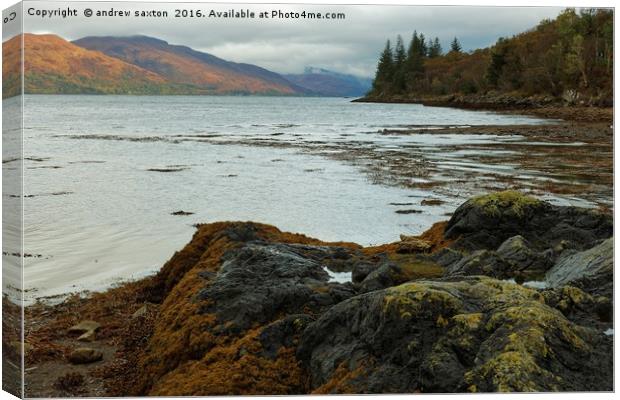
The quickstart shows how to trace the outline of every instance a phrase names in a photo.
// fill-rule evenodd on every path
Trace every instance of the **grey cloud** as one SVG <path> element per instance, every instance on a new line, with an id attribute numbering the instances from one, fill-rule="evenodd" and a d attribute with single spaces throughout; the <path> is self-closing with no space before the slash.
<path id="1" fill-rule="evenodd" d="M 445 49 L 453 37 L 457 36 L 466 50 L 489 46 L 501 36 L 510 36 L 533 27 L 542 19 L 555 17 L 563 9 L 556 7 L 471 7 L 387 6 L 255 5 L 160 3 L 152 6 L 143 3 L 25 2 L 24 9 L 31 7 L 50 9 L 70 5 L 79 9 L 80 17 L 69 20 L 26 17 L 24 30 L 35 33 L 54 33 L 71 41 L 86 36 L 117 36 L 141 34 L 160 38 L 172 44 L 182 44 L 233 61 L 251 63 L 282 73 L 300 73 L 305 66 L 316 66 L 370 77 L 375 71 L 377 58 L 387 39 L 394 40 L 399 33 L 407 43 L 415 29 L 429 37 L 439 37 Z M 134 10 L 154 8 L 171 12 L 176 8 L 219 10 L 248 8 L 255 11 L 277 9 L 289 11 L 344 12 L 348 18 L 339 21 L 295 20 L 177 19 L 136 19 L 85 18 L 82 13 L 87 6 L 98 11 L 112 8 Z"/>

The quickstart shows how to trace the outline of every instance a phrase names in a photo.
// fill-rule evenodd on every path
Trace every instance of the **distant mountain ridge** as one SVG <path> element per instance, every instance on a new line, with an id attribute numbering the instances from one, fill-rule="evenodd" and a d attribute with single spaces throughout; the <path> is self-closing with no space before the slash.
<path id="1" fill-rule="evenodd" d="M 287 79 L 295 84 L 320 95 L 325 96 L 352 97 L 364 96 L 368 93 L 372 85 L 372 79 L 346 74 L 336 72 L 321 68 L 313 67 L 306 67 L 303 74 L 288 74 L 284 75 Z"/>
<path id="2" fill-rule="evenodd" d="M 187 84 L 211 91 L 215 94 L 281 94 L 285 95 L 308 94 L 308 90 L 293 84 L 278 74 L 254 65 L 237 63 L 224 60 L 210 54 L 197 51 L 185 46 L 171 45 L 167 41 L 145 36 L 133 36 L 129 37 L 87 37 L 74 41 L 73 44 L 91 50 L 98 51 L 153 72 L 176 84 Z"/>
<path id="3" fill-rule="evenodd" d="M 104 54 L 78 47 L 55 35 L 45 35 L 23 34 L 24 48 L 27 55 L 24 62 L 24 87 L 26 93 L 162 93 L 173 90 L 164 78 L 150 71 Z M 19 81 L 21 57 L 21 36 L 17 36 L 3 43 L 3 80 L 7 82 Z M 3 86 L 3 98 L 19 93 L 21 85 L 7 85 Z"/>
<path id="4" fill-rule="evenodd" d="M 87 37 L 71 42 L 52 34 L 40 35 L 26 33 L 24 37 L 24 50 L 27 55 L 24 66 L 25 74 L 24 81 L 25 93 L 38 94 L 136 94 L 245 95 L 340 96 L 358 96 L 367 93 L 364 79 L 321 69 L 307 68 L 304 74 L 294 75 L 282 75 L 252 64 L 231 62 L 184 46 L 170 44 L 163 40 L 146 36 L 114 37 Z M 19 94 L 20 88 L 19 80 L 21 52 L 21 35 L 3 42 L 3 98 Z"/>

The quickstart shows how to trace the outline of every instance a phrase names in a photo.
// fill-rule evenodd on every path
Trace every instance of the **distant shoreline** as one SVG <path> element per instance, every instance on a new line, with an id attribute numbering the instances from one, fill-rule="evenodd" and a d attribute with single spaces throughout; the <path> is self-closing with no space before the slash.
<path id="1" fill-rule="evenodd" d="M 506 95 L 493 97 L 489 96 L 472 96 L 448 95 L 446 96 L 424 97 L 402 97 L 398 96 L 384 97 L 364 97 L 353 100 L 352 102 L 367 103 L 388 103 L 419 104 L 432 107 L 447 107 L 479 111 L 490 111 L 513 114 L 531 115 L 544 118 L 557 119 L 574 122 L 598 122 L 613 123 L 613 107 L 593 105 L 565 105 L 555 99 L 543 98 L 514 97 Z"/>

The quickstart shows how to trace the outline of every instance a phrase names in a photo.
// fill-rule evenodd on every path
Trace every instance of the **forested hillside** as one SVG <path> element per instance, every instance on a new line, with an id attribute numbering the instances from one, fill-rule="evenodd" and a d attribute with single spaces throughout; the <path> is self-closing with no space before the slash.
<path id="1" fill-rule="evenodd" d="M 572 104 L 611 105 L 613 97 L 612 81 L 613 73 L 613 10 L 593 9 L 577 11 L 568 8 L 553 20 L 543 20 L 537 27 L 509 38 L 500 38 L 492 47 L 464 53 L 456 37 L 447 52 L 442 51 L 438 38 L 431 41 L 415 31 L 407 49 L 400 35 L 393 46 L 389 40 L 381 55 L 372 88 L 365 99 L 372 101 L 413 101 L 423 98 L 457 95 L 473 98 L 485 98 L 490 102 L 499 97 L 529 98 L 543 103 L 562 102 Z"/>
<path id="2" fill-rule="evenodd" d="M 183 46 L 173 46 L 162 40 L 142 36 L 122 37 L 89 37 L 71 42 L 51 33 L 42 35 L 25 33 L 23 37 L 24 71 L 24 92 L 30 94 L 94 94 L 163 95 L 308 95 L 308 90 L 293 84 L 280 75 L 254 65 L 230 62 Z M 22 34 L 3 42 L 3 99 L 21 93 Z"/>

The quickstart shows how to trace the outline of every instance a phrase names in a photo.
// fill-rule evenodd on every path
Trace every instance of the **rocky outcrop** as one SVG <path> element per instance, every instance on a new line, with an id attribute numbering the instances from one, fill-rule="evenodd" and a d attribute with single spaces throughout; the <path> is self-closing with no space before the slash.
<path id="1" fill-rule="evenodd" d="M 470 277 L 458 280 L 417 281 L 351 298 L 332 308 L 304 331 L 297 354 L 311 374 L 311 389 L 318 393 L 403 393 L 426 392 L 499 391 L 611 390 L 611 340 L 601 332 L 571 323 L 561 312 L 548 306 L 539 292 L 514 284 L 481 277 Z M 592 370 L 607 372 L 597 376 L 591 374 Z"/>
<path id="2" fill-rule="evenodd" d="M 480 94 L 459 95 L 451 94 L 439 96 L 417 96 L 413 97 L 400 95 L 368 96 L 353 100 L 353 102 L 392 103 L 407 103 L 422 104 L 426 106 L 447 107 L 475 110 L 488 110 L 515 111 L 521 114 L 531 114 L 545 118 L 558 119 L 581 122 L 596 122 L 600 121 L 613 122 L 613 103 L 607 96 L 576 100 L 570 96 L 566 98 L 558 98 L 537 95 L 525 97 L 502 93 L 488 93 Z"/>
<path id="3" fill-rule="evenodd" d="M 610 217 L 595 210 L 558 206 L 512 191 L 506 191 L 478 197 L 469 200 L 457 209 L 448 223 L 445 233 L 446 238 L 458 238 L 453 247 L 461 249 L 474 250 L 484 249 L 495 250 L 505 241 L 514 236 L 520 235 L 522 240 L 527 241 L 534 251 L 542 251 L 559 245 L 563 242 L 576 249 L 580 250 L 592 247 L 597 240 L 608 238 L 613 234 L 613 222 Z"/>
<path id="4" fill-rule="evenodd" d="M 593 248 L 580 252 L 572 252 L 564 256 L 547 272 L 546 279 L 549 284 L 554 287 L 561 287 L 567 285 L 571 285 L 579 287 L 590 293 L 604 295 L 610 298 L 613 296 L 613 238 L 609 238 Z"/>
<path id="5" fill-rule="evenodd" d="M 149 303 L 150 334 L 135 347 L 135 338 L 123 350 L 130 371 L 117 386 L 131 388 L 125 395 L 211 395 L 339 393 L 384 393 L 506 391 L 611 390 L 613 369 L 611 325 L 611 291 L 600 280 L 612 272 L 612 217 L 595 211 L 555 206 L 515 192 L 502 192 L 472 199 L 461 206 L 448 223 L 437 224 L 419 237 L 404 237 L 401 242 L 366 248 L 348 243 L 326 243 L 301 235 L 285 233 L 264 224 L 234 222 L 200 225 L 190 243 L 171 258 L 157 275 L 142 283 L 135 310 Z M 139 325 L 144 315 L 132 318 Z"/>
<path id="6" fill-rule="evenodd" d="M 504 279 L 513 278 L 520 282 L 528 280 L 541 280 L 558 259 L 568 250 L 583 250 L 595 246 L 600 240 L 608 238 L 613 234 L 613 221 L 610 216 L 595 210 L 572 207 L 560 207 L 516 192 L 508 191 L 474 198 L 461 205 L 456 211 L 446 226 L 445 238 L 453 240 L 450 247 L 454 254 L 450 257 L 446 257 L 446 252 L 434 256 L 446 269 L 446 276 L 484 275 Z"/>
<path id="7" fill-rule="evenodd" d="M 344 243 L 328 244 L 300 235 L 283 233 L 272 227 L 251 223 L 220 223 L 200 226 L 191 243 L 168 262 L 144 292 L 151 301 L 163 299 L 153 336 L 139 362 L 134 394 L 167 395 L 284 394 L 305 393 L 305 375 L 299 366 L 295 353 L 299 337 L 309 322 L 333 306 L 355 295 L 354 284 L 333 282 L 328 272 L 350 272 L 359 262 L 374 265 L 375 261 L 362 253 L 360 246 Z"/>
<path id="8" fill-rule="evenodd" d="M 330 263 L 326 260 L 332 257 L 333 249 L 318 247 L 263 243 L 246 243 L 241 247 L 225 254 L 221 260 L 221 265 L 216 273 L 209 271 L 200 272 L 199 276 L 205 279 L 205 287 L 197 294 L 197 301 L 205 301 L 200 309 L 200 313 L 216 315 L 218 323 L 224 324 L 228 332 L 247 330 L 257 323 L 261 325 L 276 320 L 280 314 L 302 314 L 304 310 L 319 313 L 326 307 L 332 306 L 356 294 L 350 284 L 329 283 L 330 277 L 324 265 Z M 304 252 L 312 252 L 307 256 Z"/>

